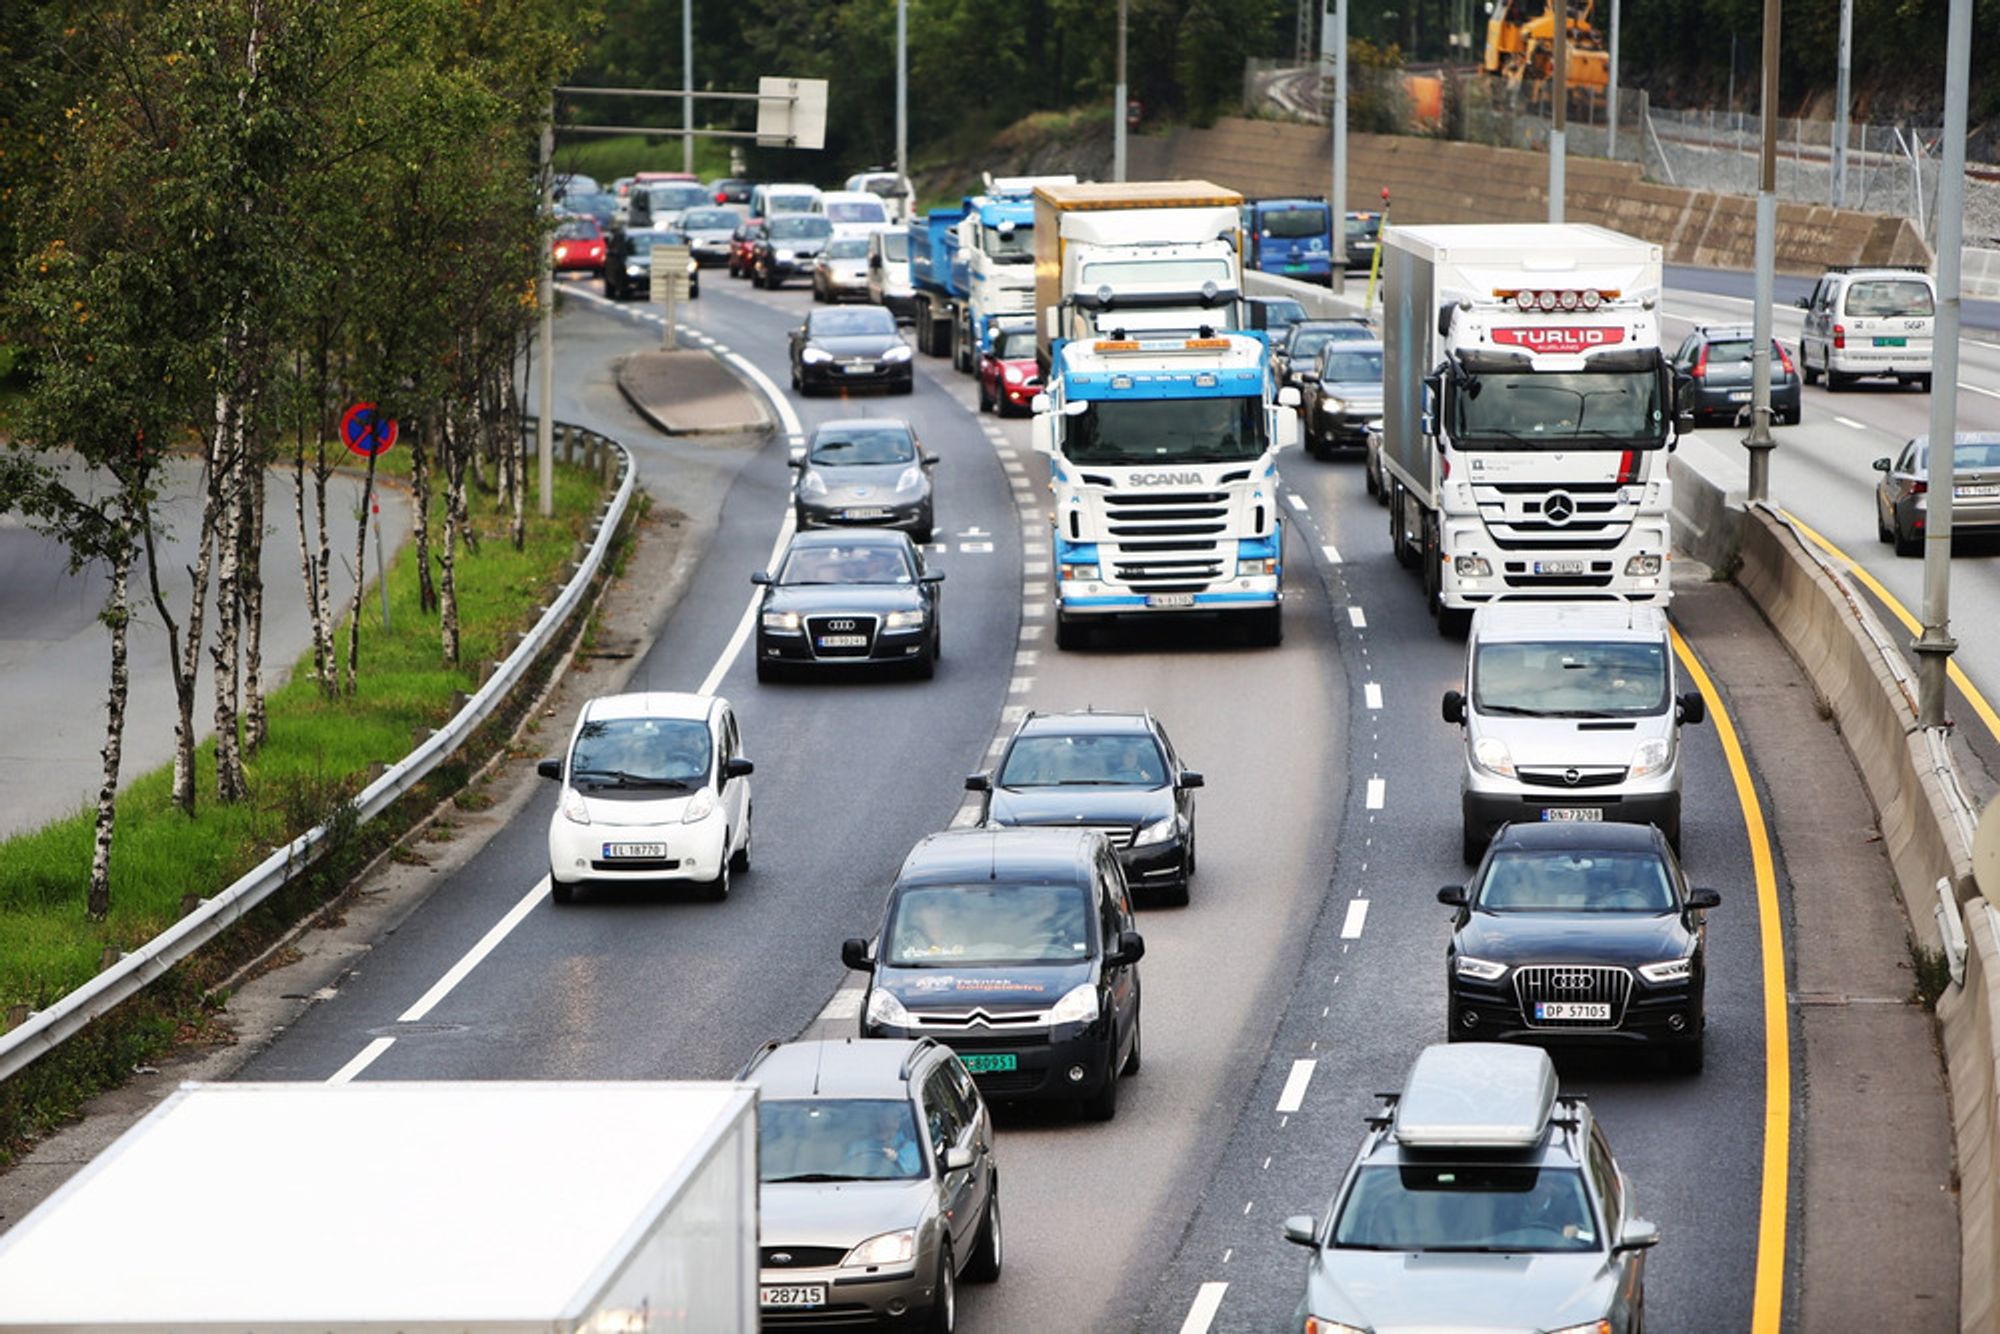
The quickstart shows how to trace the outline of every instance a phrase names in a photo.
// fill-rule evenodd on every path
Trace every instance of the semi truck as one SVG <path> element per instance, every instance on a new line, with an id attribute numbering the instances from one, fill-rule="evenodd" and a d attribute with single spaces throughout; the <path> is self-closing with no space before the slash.
<path id="1" fill-rule="evenodd" d="M 912 224 L 911 269 L 918 347 L 928 355 L 949 356 L 955 369 L 974 373 L 980 353 L 989 347 L 997 324 L 1031 315 L 1034 289 L 1032 228 L 1036 219 L 1032 192 L 1039 184 L 1073 185 L 1075 176 L 988 177 L 980 194 L 965 197 L 958 207 L 932 210 Z"/>
<path id="2" fill-rule="evenodd" d="M 213 1332 L 293 1330 L 418 1334 L 600 1334 L 604 1331 L 755 1331 L 758 1327 L 756 1091 L 745 1084 L 645 1082 L 373 1082 L 185 1084 L 0 1238 L 0 1328 Z"/>
<path id="3" fill-rule="evenodd" d="M 1594 226 L 1548 224 L 1395 227 L 1384 231 L 1384 411 L 1380 455 L 1392 548 L 1400 564 L 1420 569 L 1426 602 L 1445 633 L 1462 633 L 1473 609 L 1502 595 L 1611 595 L 1664 607 L 1670 598 L 1670 482 L 1666 459 L 1686 421 L 1675 413 L 1675 380 L 1660 345 L 1659 314 L 1663 275 L 1661 247 Z"/>

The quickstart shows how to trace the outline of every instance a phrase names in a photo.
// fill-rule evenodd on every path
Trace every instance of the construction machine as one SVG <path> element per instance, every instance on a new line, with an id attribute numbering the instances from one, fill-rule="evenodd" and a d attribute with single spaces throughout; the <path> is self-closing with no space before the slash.
<path id="1" fill-rule="evenodd" d="M 1602 39 L 1590 21 L 1595 0 L 1542 0 L 1542 10 L 1532 18 L 1524 18 L 1530 0 L 1502 0 L 1490 7 L 1482 69 L 1487 74 L 1504 79 L 1511 90 L 1527 86 L 1532 101 L 1544 102 L 1550 94 L 1548 84 L 1554 73 L 1555 16 L 1559 6 L 1567 9 L 1567 86 L 1571 92 L 1586 90 L 1602 95 L 1609 82 L 1609 56 Z"/>

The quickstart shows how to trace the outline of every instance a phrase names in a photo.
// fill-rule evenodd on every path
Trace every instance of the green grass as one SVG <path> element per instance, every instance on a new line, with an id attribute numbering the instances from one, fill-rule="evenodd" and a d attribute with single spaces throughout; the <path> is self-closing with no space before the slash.
<path id="1" fill-rule="evenodd" d="M 612 136 L 594 135 L 560 138 L 554 157 L 558 172 L 579 172 L 592 176 L 607 188 L 614 179 L 644 170 L 680 171 L 683 163 L 683 149 L 678 135 L 648 136 Z M 728 141 L 696 137 L 694 172 L 704 181 L 730 175 Z"/>
<path id="2" fill-rule="evenodd" d="M 419 613 L 414 545 L 406 544 L 389 572 L 392 632 L 382 631 L 379 593 L 371 588 L 362 613 L 358 693 L 325 701 L 313 685 L 310 651 L 294 668 L 286 685 L 268 696 L 268 741 L 248 766 L 251 798 L 231 807 L 215 802 L 212 741 L 199 751 L 198 815 L 190 821 L 171 805 L 169 766 L 135 777 L 121 795 L 112 858 L 112 910 L 106 923 L 90 923 L 84 911 L 93 835 L 89 810 L 0 843 L 0 1008 L 22 1003 L 40 1009 L 93 976 L 106 945 L 130 951 L 179 918 L 183 895 L 211 896 L 297 834 L 326 818 L 363 785 L 371 763 L 392 763 L 412 749 L 412 728 L 436 726 L 451 715 L 453 692 L 476 690 L 479 665 L 503 657 L 515 634 L 533 624 L 546 594 L 585 532 L 600 495 L 594 477 L 558 463 L 555 518 L 540 521 L 531 496 L 525 549 L 517 553 L 506 539 L 507 517 L 493 513 L 490 496 L 472 499 L 473 520 L 482 540 L 477 556 L 461 549 L 457 564 L 463 667 L 442 665 L 437 616 Z M 265 553 L 266 598 L 295 597 L 296 565 L 275 545 Z M 434 540 L 442 544 L 442 512 L 433 522 Z M 213 698 L 197 701 L 198 716 L 207 717 Z"/>

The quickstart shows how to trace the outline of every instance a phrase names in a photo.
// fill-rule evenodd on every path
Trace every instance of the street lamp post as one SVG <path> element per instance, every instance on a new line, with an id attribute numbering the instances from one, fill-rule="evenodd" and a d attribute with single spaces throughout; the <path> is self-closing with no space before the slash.
<path id="1" fill-rule="evenodd" d="M 1747 494 L 1752 503 L 1768 498 L 1770 452 L 1776 446 L 1770 432 L 1770 385 L 1776 210 L 1775 192 L 1778 70 L 1780 31 L 1780 0 L 1764 0 L 1760 93 L 1761 136 L 1759 189 L 1756 204 L 1755 263 L 1752 366 L 1752 422 L 1743 443 L 1749 454 Z"/>
<path id="2" fill-rule="evenodd" d="M 1115 76 L 1113 181 L 1124 182 L 1127 178 L 1127 128 L 1129 97 L 1127 75 L 1127 46 L 1128 0 L 1118 0 L 1117 17 Z"/>
<path id="3" fill-rule="evenodd" d="M 554 295 L 552 246 L 543 240 L 538 279 L 538 302 L 540 310 L 539 353 L 536 363 L 538 382 L 537 456 L 538 506 L 540 516 L 547 518 L 553 515 L 553 466 L 554 368 L 553 309 Z M 552 166 L 554 139 L 554 101 L 551 97 L 543 127 L 540 146 L 541 169 L 537 177 L 543 200 L 550 200 L 553 185 Z"/>
<path id="4" fill-rule="evenodd" d="M 1845 208 L 1849 128 L 1850 74 L 1851 69 L 1853 0 L 1841 0 L 1838 40 L 1836 103 L 1832 146 L 1831 203 L 1836 208 Z"/>
<path id="5" fill-rule="evenodd" d="M 1619 65 L 1621 0 L 1611 0 L 1610 15 L 1607 102 L 1607 157 L 1616 161 L 1619 117 Z"/>
<path id="6" fill-rule="evenodd" d="M 1347 0 L 1334 0 L 1330 21 L 1331 27 L 1324 40 L 1325 53 L 1333 62 L 1333 98 L 1330 116 L 1330 202 L 1331 292 L 1336 295 L 1343 294 L 1347 263 L 1346 228 L 1346 177 L 1348 88 L 1347 35 Z"/>
<path id="7" fill-rule="evenodd" d="M 683 0 L 682 27 L 683 65 L 682 95 L 683 143 L 683 171 L 692 173 L 694 169 L 693 83 L 692 70 L 692 0 Z"/>
<path id="8" fill-rule="evenodd" d="M 896 21 L 896 95 L 895 118 L 895 167 L 898 185 L 907 178 L 907 0 L 897 0 Z M 913 206 L 914 200 L 905 200 L 905 209 Z"/>
<path id="9" fill-rule="evenodd" d="M 1566 182 L 1567 56 L 1568 0 L 1550 0 L 1549 10 L 1554 16 L 1552 123 L 1549 144 L 1549 186 L 1548 219 L 1553 225 L 1564 222 Z"/>

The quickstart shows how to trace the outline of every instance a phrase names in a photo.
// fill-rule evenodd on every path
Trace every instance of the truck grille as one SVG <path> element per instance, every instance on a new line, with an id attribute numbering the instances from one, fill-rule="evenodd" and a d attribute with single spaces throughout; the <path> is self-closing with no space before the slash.
<path id="1" fill-rule="evenodd" d="M 1601 965 L 1528 965 L 1516 970 L 1514 983 L 1523 1023 L 1535 1028 L 1571 1030 L 1615 1029 L 1620 1026 L 1632 986 L 1632 976 L 1625 968 Z M 1534 1004 L 1540 1002 L 1609 1003 L 1609 1020 L 1577 1020 L 1539 1021 L 1534 1018 Z"/>
<path id="2" fill-rule="evenodd" d="M 997 313 L 1015 314 L 1032 312 L 1034 303 L 1034 292 L 1032 288 L 1003 288 L 998 290 L 994 297 L 994 305 Z"/>
<path id="3" fill-rule="evenodd" d="M 1474 484 L 1473 493 L 1483 521 L 1500 549 L 1538 549 L 1611 550 L 1623 542 L 1637 508 L 1616 498 L 1620 488 L 1616 482 L 1560 484 L 1492 482 Z M 1569 496 L 1574 508 L 1563 522 L 1552 522 L 1544 510 L 1544 499 L 1557 490 Z"/>
<path id="4" fill-rule="evenodd" d="M 1117 539 L 1167 536 L 1174 537 L 1219 537 L 1224 532 L 1228 517 L 1228 492 L 1169 492 L 1165 493 L 1125 494 L 1112 493 L 1102 496 L 1109 532 Z"/>
<path id="5" fill-rule="evenodd" d="M 1117 562 L 1112 567 L 1117 582 L 1150 592 L 1199 592 L 1223 577 L 1222 563 L 1216 559 L 1202 560 L 1164 560 Z"/>

